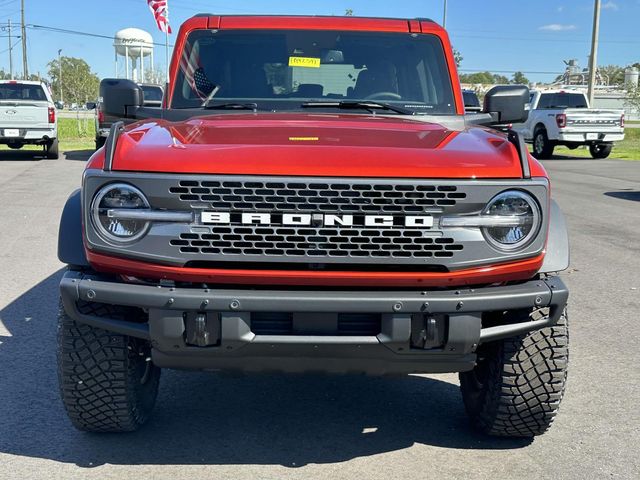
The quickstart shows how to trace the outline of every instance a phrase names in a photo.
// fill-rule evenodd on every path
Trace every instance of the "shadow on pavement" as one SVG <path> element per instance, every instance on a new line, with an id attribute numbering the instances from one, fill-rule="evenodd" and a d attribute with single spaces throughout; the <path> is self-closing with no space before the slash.
<path id="1" fill-rule="evenodd" d="M 605 195 L 611 197 L 619 199 L 628 200 L 633 201 L 640 202 L 640 191 L 623 190 L 623 191 L 605 192 Z"/>
<path id="2" fill-rule="evenodd" d="M 66 159 L 68 160 L 83 161 L 87 161 L 96 150 L 75 150 L 73 151 L 66 151 L 64 154 Z"/>
<path id="3" fill-rule="evenodd" d="M 6 150 L 2 149 L 4 150 L 0 150 L 0 161 L 25 161 L 42 160 L 46 160 L 46 156 L 44 151 L 38 150 L 27 150 L 23 149 L 17 150 L 12 150 L 10 149 Z"/>
<path id="4" fill-rule="evenodd" d="M 55 364 L 57 291 L 61 270 L 27 291 L 0 311 L 0 320 L 11 336 L 0 337 L 0 407 L 0 452 L 76 464 L 88 468 L 106 464 L 203 464 L 272 464 L 295 467 L 311 463 L 333 463 L 407 448 L 416 443 L 456 449 L 512 449 L 525 447 L 531 441 L 491 438 L 475 433 L 469 428 L 457 385 L 435 379 L 414 376 L 387 378 L 373 378 L 361 376 L 304 376 L 264 375 L 232 377 L 206 373 L 163 371 L 160 394 L 152 420 L 137 433 L 122 435 L 98 435 L 78 432 L 71 427 L 59 399 Z"/>

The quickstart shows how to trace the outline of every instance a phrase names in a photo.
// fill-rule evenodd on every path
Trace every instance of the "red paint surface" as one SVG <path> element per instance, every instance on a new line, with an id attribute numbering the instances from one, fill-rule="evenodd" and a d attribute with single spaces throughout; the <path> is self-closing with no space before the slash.
<path id="1" fill-rule="evenodd" d="M 522 172 L 514 147 L 502 136 L 484 128 L 470 128 L 459 132 L 449 130 L 441 126 L 410 119 L 367 115 L 294 114 L 238 114 L 201 117 L 175 123 L 163 121 L 139 123 L 120 137 L 113 165 L 113 170 L 176 173 L 212 174 L 373 177 L 422 178 L 521 178 Z"/>
<path id="2" fill-rule="evenodd" d="M 167 279 L 178 281 L 199 283 L 308 286 L 388 287 L 447 287 L 497 283 L 530 279 L 541 268 L 543 261 L 543 255 L 523 261 L 443 273 L 389 272 L 365 272 L 343 271 L 338 272 L 216 269 L 186 268 L 152 264 L 133 260 L 104 255 L 88 251 L 88 260 L 97 271 L 108 273 L 121 273 L 142 278 Z"/>

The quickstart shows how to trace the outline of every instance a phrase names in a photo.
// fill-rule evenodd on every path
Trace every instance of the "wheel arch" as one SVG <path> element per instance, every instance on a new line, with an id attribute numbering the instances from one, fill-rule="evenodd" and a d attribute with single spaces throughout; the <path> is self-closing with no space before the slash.
<path id="1" fill-rule="evenodd" d="M 545 259 L 541 268 L 540 273 L 549 273 L 562 271 L 568 269 L 570 262 L 570 250 L 567 226 L 564 215 L 555 201 L 551 200 L 550 210 L 549 229 Z"/>
<path id="2" fill-rule="evenodd" d="M 60 261 L 76 268 L 89 268 L 90 266 L 85 253 L 83 241 L 82 224 L 82 211 L 81 190 L 77 188 L 69 197 L 64 207 L 61 218 L 58 235 L 58 257 Z"/>

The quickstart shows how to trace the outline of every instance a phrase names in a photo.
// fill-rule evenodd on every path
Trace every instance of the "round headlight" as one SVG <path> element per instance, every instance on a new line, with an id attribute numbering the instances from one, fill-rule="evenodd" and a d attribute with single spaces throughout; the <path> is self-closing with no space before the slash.
<path id="1" fill-rule="evenodd" d="M 126 184 L 111 184 L 101 189 L 96 195 L 92 203 L 92 215 L 94 226 L 99 234 L 107 241 L 122 243 L 135 241 L 145 234 L 149 226 L 149 222 L 135 218 L 135 215 L 127 215 L 127 211 L 149 209 L 149 204 L 143 193 L 133 186 Z"/>
<path id="2" fill-rule="evenodd" d="M 487 227 L 483 229 L 486 239 L 495 247 L 502 250 L 515 250 L 525 247 L 537 234 L 541 224 L 541 216 L 538 204 L 532 196 L 522 191 L 511 190 L 502 192 L 491 200 L 482 214 L 496 219 L 496 226 Z"/>

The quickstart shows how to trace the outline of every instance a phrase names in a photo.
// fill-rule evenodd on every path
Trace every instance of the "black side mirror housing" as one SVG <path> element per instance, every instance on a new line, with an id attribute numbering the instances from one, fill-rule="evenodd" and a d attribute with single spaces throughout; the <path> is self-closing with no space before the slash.
<path id="1" fill-rule="evenodd" d="M 103 79 L 100 84 L 100 96 L 102 99 L 102 107 L 105 115 L 121 118 L 134 118 L 136 110 L 143 105 L 144 97 L 142 89 L 134 82 L 126 79 Z"/>
<path id="2" fill-rule="evenodd" d="M 502 85 L 491 88 L 485 95 L 483 113 L 491 115 L 493 124 L 499 125 L 503 125 L 515 123 L 524 123 L 528 118 L 529 112 L 526 107 L 529 102 L 530 92 L 528 87 L 524 85 Z"/>

